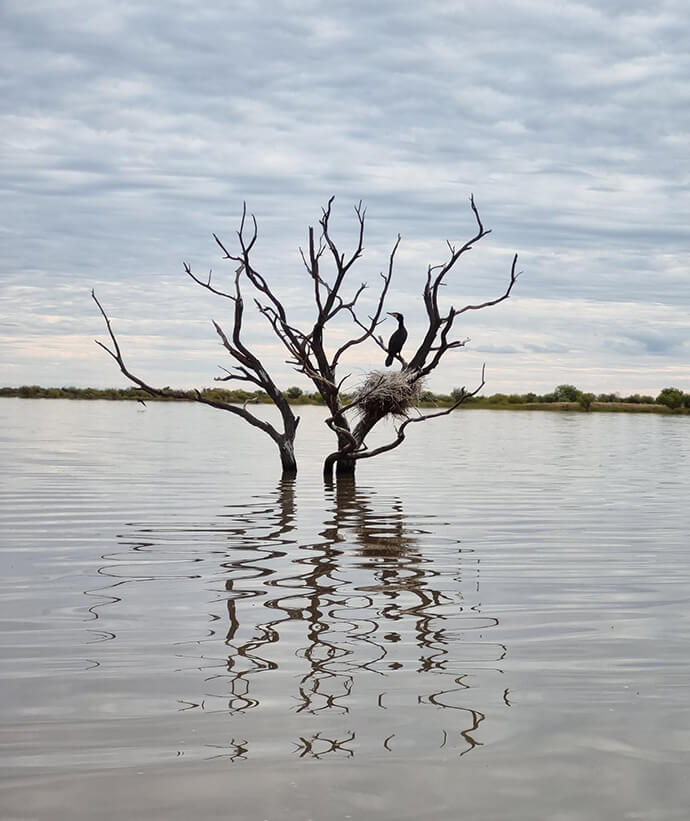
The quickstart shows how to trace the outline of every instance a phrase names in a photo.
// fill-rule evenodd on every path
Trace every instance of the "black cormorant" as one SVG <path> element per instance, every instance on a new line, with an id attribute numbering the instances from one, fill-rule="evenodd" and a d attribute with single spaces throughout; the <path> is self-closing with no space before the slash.
<path id="1" fill-rule="evenodd" d="M 398 320 L 398 327 L 395 332 L 391 335 L 388 345 L 388 355 L 385 362 L 386 367 L 390 366 L 393 362 L 395 357 L 399 354 L 407 338 L 408 333 L 403 323 L 403 315 L 396 312 L 387 312 L 392 316 Z"/>

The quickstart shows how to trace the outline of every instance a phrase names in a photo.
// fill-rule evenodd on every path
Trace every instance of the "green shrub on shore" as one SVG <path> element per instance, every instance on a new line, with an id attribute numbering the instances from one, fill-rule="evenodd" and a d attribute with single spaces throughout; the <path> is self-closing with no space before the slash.
<path id="1" fill-rule="evenodd" d="M 682 390 L 673 387 L 669 387 L 662 390 L 657 397 L 656 402 L 666 406 L 672 410 L 675 410 L 684 406 L 689 408 L 690 404 L 690 395 L 684 394 Z"/>
<path id="2" fill-rule="evenodd" d="M 468 397 L 461 407 L 474 408 L 550 410 L 612 411 L 681 413 L 690 413 L 690 395 L 675 387 L 663 388 L 656 397 L 637 394 L 622 397 L 617 393 L 601 393 L 597 395 L 582 391 L 573 385 L 563 383 L 550 392 L 542 395 L 531 392 L 523 394 L 508 394 L 500 393 Z M 134 401 L 193 401 L 196 391 L 183 391 L 183 397 L 153 397 L 140 388 L 79 388 L 74 386 L 48 387 L 27 385 L 18 387 L 0 387 L 0 397 Z M 230 390 L 214 386 L 200 391 L 205 398 L 232 404 L 266 404 L 272 402 L 264 391 Z M 426 389 L 422 394 L 420 403 L 422 407 L 451 407 L 462 395 L 462 388 L 455 388 L 448 394 L 436 394 Z M 289 386 L 284 393 L 291 403 L 324 405 L 324 400 L 318 392 L 306 393 L 296 386 Z"/>

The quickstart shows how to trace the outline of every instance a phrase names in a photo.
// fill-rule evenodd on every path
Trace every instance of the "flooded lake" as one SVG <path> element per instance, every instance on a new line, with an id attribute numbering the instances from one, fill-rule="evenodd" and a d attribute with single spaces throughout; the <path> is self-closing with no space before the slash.
<path id="1" fill-rule="evenodd" d="M 4 819 L 326 819 L 526 819 L 688 819 L 690 750 L 690 418 L 649 415 L 465 411 L 415 427 L 399 450 L 361 463 L 356 482 L 326 488 L 319 471 L 331 441 L 321 408 L 302 407 L 298 444 L 301 472 L 295 481 L 280 481 L 277 450 L 261 433 L 223 412 L 186 404 L 0 399 L 1 677 L 0 817 Z"/>

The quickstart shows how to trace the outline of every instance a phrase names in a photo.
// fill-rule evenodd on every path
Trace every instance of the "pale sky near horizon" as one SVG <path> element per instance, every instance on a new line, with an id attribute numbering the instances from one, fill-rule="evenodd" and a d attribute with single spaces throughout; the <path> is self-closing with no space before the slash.
<path id="1" fill-rule="evenodd" d="M 328 198 L 335 195 L 332 230 L 345 251 L 355 242 L 354 205 L 362 199 L 368 214 L 364 256 L 352 271 L 352 289 L 367 280 L 373 291 L 398 232 L 403 236 L 387 309 L 405 313 L 411 351 L 424 319 L 421 296 L 426 266 L 444 260 L 447 240 L 460 244 L 475 232 L 468 199 L 472 192 L 490 234 L 463 259 L 448 280 L 443 299 L 456 307 L 502 294 L 515 251 L 523 274 L 506 303 L 459 318 L 456 335 L 471 338 L 466 348 L 449 354 L 428 385 L 433 391 L 475 385 L 486 362 L 486 393 L 548 391 L 565 381 L 585 390 L 652 393 L 672 384 L 690 392 L 690 281 L 688 262 L 690 99 L 690 26 L 686 2 L 509 0 L 478 3 L 447 0 L 322 3 L 309 0 L 147 3 L 140 0 L 4 0 L 0 7 L 0 41 L 5 62 L 0 99 L 2 199 L 0 279 L 0 385 L 119 386 L 129 384 L 93 340 L 107 336 L 90 293 L 92 286 L 110 314 L 131 370 L 158 386 L 204 387 L 230 362 L 220 346 L 210 321 L 229 322 L 230 304 L 204 292 L 183 274 L 183 260 L 202 276 L 212 267 L 219 288 L 229 283 L 234 266 L 223 262 L 210 234 L 216 232 L 233 248 L 243 200 L 259 222 L 256 265 L 275 287 L 298 324 L 309 324 L 311 288 L 298 253 Z M 291 370 L 264 322 L 249 313 L 246 336 L 284 387 L 308 383 Z M 371 344 L 347 362 L 352 385 L 383 361 L 382 353 Z M 395 327 L 391 318 L 380 330 L 387 336 Z"/>

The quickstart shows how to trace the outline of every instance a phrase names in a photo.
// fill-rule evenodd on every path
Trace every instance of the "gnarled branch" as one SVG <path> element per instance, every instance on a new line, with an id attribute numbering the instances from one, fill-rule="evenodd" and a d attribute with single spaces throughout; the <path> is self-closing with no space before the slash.
<path id="1" fill-rule="evenodd" d="M 294 459 L 294 439 L 299 420 L 294 414 L 289 404 L 259 361 L 242 343 L 240 339 L 243 306 L 239 288 L 240 269 L 236 273 L 236 296 L 232 297 L 235 307 L 235 321 L 233 331 L 234 347 L 218 324 L 213 322 L 226 350 L 240 363 L 238 376 L 227 371 L 228 377 L 250 382 L 266 391 L 280 411 L 284 426 L 282 432 L 266 421 L 247 410 L 246 405 L 240 406 L 204 396 L 197 388 L 194 393 L 194 401 L 225 411 L 240 417 L 269 436 L 278 446 L 284 473 L 288 474 L 296 472 L 296 463 Z M 91 294 L 105 322 L 112 348 L 98 340 L 94 341 L 115 360 L 124 376 L 152 396 L 189 400 L 189 394 L 183 391 L 153 386 L 130 370 L 125 361 L 110 319 L 92 288 Z"/>

